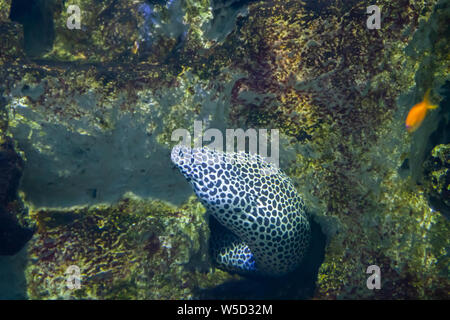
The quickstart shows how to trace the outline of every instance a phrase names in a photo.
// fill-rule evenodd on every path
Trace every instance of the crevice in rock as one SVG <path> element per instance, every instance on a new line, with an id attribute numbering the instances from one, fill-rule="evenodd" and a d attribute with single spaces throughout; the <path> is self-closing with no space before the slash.
<path id="1" fill-rule="evenodd" d="M 226 282 L 216 287 L 208 289 L 199 289 L 196 294 L 196 299 L 241 299 L 245 300 L 250 299 L 311 299 L 315 292 L 319 269 L 324 260 L 326 244 L 329 240 L 323 230 L 322 226 L 312 218 L 310 219 L 311 231 L 311 245 L 301 265 L 294 271 L 281 277 L 270 278 L 266 277 L 251 277 L 240 280 Z"/>
<path id="2" fill-rule="evenodd" d="M 31 57 L 38 57 L 52 49 L 55 36 L 54 28 L 53 15 L 55 5 L 53 0 L 12 0 L 10 15 L 10 19 L 23 25 L 24 39 L 24 49 L 27 55 Z"/>

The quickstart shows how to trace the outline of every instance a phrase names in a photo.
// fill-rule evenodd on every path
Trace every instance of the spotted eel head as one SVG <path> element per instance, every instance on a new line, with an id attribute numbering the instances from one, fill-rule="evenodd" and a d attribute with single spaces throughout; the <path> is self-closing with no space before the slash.
<path id="1" fill-rule="evenodd" d="M 206 148 L 191 148 L 179 145 L 172 148 L 171 159 L 172 161 L 191 184 L 195 192 L 204 205 L 208 208 L 216 209 L 220 206 L 224 206 L 229 196 L 223 192 L 223 187 L 228 191 L 237 191 L 232 187 L 230 188 L 226 186 L 231 184 L 231 177 L 237 173 L 233 170 L 232 161 L 223 153 Z"/>
<path id="2" fill-rule="evenodd" d="M 193 169 L 192 167 L 193 163 L 193 149 L 180 145 L 176 145 L 172 150 L 171 155 L 171 160 L 184 176 L 190 181 L 192 177 Z"/>

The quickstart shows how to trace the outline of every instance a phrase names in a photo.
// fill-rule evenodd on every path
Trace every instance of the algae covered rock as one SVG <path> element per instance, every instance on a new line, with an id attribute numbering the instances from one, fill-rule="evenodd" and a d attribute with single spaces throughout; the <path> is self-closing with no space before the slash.
<path id="1" fill-rule="evenodd" d="M 33 235 L 33 231 L 26 216 L 27 212 L 22 203 L 18 197 L 17 192 L 18 187 L 23 168 L 23 162 L 19 155 L 14 151 L 13 144 L 10 138 L 6 138 L 4 141 L 0 141 L 0 255 L 13 255 L 19 252 L 30 239 Z"/>
<path id="2" fill-rule="evenodd" d="M 450 145 L 438 145 L 432 150 L 431 157 L 424 163 L 426 178 L 426 189 L 429 196 L 429 201 L 434 208 L 449 217 L 450 215 Z"/>
<path id="3" fill-rule="evenodd" d="M 189 201 L 185 206 L 178 208 L 156 201 L 144 201 L 130 195 L 113 206 L 98 206 L 79 208 L 68 210 L 40 210 L 34 213 L 34 217 L 37 222 L 38 230 L 29 245 L 29 251 L 31 262 L 26 271 L 28 294 L 31 299 L 73 299 L 77 298 L 90 299 L 188 299 L 194 297 L 196 288 L 204 288 L 218 284 L 231 277 L 222 272 L 211 274 L 205 241 L 208 236 L 208 230 L 203 221 L 203 209 L 193 201 Z M 67 276 L 73 268 L 78 271 L 80 287 L 76 289 L 67 285 Z"/>

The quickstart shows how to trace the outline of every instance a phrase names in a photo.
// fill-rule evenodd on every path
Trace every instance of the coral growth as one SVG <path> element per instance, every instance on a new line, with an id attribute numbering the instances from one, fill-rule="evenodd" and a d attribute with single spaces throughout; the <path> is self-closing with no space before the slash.
<path id="1" fill-rule="evenodd" d="M 33 217 L 37 222 L 38 230 L 30 245 L 30 258 L 32 263 L 27 270 L 28 294 L 31 299 L 79 298 L 98 299 L 176 299 L 193 297 L 196 288 L 207 287 L 219 284 L 230 277 L 222 272 L 210 273 L 206 247 L 204 242 L 208 235 L 203 219 L 204 210 L 194 201 L 190 201 L 179 209 L 158 201 L 144 201 L 130 195 L 113 206 L 101 206 L 76 208 L 69 210 L 42 209 L 34 212 Z M 72 265 L 78 266 L 81 272 L 80 277 L 81 289 L 71 291 L 67 286 L 67 268 Z"/>

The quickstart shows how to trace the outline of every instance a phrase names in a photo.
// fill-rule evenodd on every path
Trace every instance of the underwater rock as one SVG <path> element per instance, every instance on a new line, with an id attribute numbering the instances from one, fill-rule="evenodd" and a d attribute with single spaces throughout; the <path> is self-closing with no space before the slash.
<path id="1" fill-rule="evenodd" d="M 16 21 L 23 25 L 24 39 L 24 47 L 26 54 L 32 57 L 39 56 L 52 49 L 53 43 L 55 36 L 53 18 L 53 14 L 55 7 L 55 2 L 46 0 L 12 0 L 11 4 L 10 17 L 11 21 Z"/>
<path id="2" fill-rule="evenodd" d="M 450 220 L 450 145 L 446 145 L 438 145 L 432 150 L 430 158 L 424 163 L 425 177 L 425 184 L 431 206 L 436 210 L 442 213 Z"/>
<path id="3" fill-rule="evenodd" d="M 183 178 L 174 176 L 172 167 L 166 162 L 161 162 L 156 155 L 165 154 L 169 157 L 169 151 L 155 141 L 156 136 L 147 133 L 147 123 L 151 121 L 156 124 L 156 119 L 151 120 L 145 116 L 141 116 L 126 114 L 117 119 L 110 119 L 114 127 L 105 131 L 86 125 L 85 121 L 71 122 L 73 128 L 78 128 L 78 132 L 74 132 L 65 125 L 46 122 L 26 107 L 21 107 L 16 112 L 41 123 L 41 135 L 33 135 L 31 141 L 26 137 L 35 129 L 24 123 L 10 129 L 19 143 L 19 147 L 27 154 L 21 188 L 25 195 L 26 200 L 38 207 L 44 206 L 53 207 L 69 207 L 75 205 L 101 203 L 113 203 L 121 198 L 125 192 L 131 191 L 140 196 L 153 197 L 180 204 L 187 199 L 189 187 L 182 187 Z M 82 97 L 85 108 L 89 108 L 89 104 Z M 44 146 L 53 152 L 46 152 L 39 146 Z M 171 190 L 169 186 L 181 186 L 176 190 Z"/>
<path id="4" fill-rule="evenodd" d="M 5 255 L 13 255 L 19 252 L 31 238 L 33 235 L 33 230 L 26 228 L 22 227 L 14 217 L 2 207 L 0 207 L 0 256 Z"/>
<path id="5" fill-rule="evenodd" d="M 211 0 L 211 3 L 213 18 L 202 27 L 205 31 L 205 37 L 216 42 L 223 42 L 228 35 L 235 29 L 237 17 L 248 15 L 248 5 L 255 0 Z"/>
<path id="6" fill-rule="evenodd" d="M 207 229 L 203 219 L 204 210 L 193 199 L 178 208 L 159 201 L 142 200 L 130 194 L 113 206 L 101 205 L 61 210 L 49 209 L 42 209 L 32 214 L 38 225 L 37 233 L 30 242 L 28 252 L 31 263 L 26 267 L 27 292 L 30 299 L 185 299 L 194 298 L 197 288 L 208 288 L 235 278 L 221 271 L 212 272 L 209 266 L 206 247 Z M 70 290 L 66 284 L 66 271 L 69 266 L 79 267 L 81 287 L 77 290 Z"/>
<path id="7" fill-rule="evenodd" d="M 139 39 L 137 40 L 140 44 L 140 48 L 145 51 L 154 49 L 154 45 L 158 45 L 158 37 L 164 37 L 176 40 L 173 51 L 179 48 L 184 44 L 189 27 L 188 25 L 184 24 L 183 19 L 184 14 L 183 3 L 181 0 L 169 0 L 171 1 L 166 1 L 165 6 L 161 6 L 160 10 L 156 11 L 153 4 L 144 3 L 138 4 L 138 11 L 144 20 L 139 27 Z"/>
<path id="8" fill-rule="evenodd" d="M 14 150 L 11 139 L 7 138 L 6 141 L 0 142 L 0 255 L 13 255 L 20 251 L 33 235 L 33 231 L 30 229 L 21 225 L 17 218 L 21 213 L 21 207 L 17 198 L 17 191 L 23 167 L 23 161 Z"/>
<path id="9" fill-rule="evenodd" d="M 0 56 L 0 64 L 3 66 L 0 69 L 0 76 L 3 80 L 2 85 L 5 89 L 8 85 L 8 83 L 14 75 L 14 74 L 10 68 L 24 59 L 25 55 L 23 47 L 23 29 L 20 24 L 12 22 L 6 17 L 0 17 L 0 30 L 1 34 L 0 41 L 0 45 L 2 49 Z M 1 7 L 5 3 L 0 1 L 0 11 L 2 15 L 9 12 L 9 7 Z"/>

